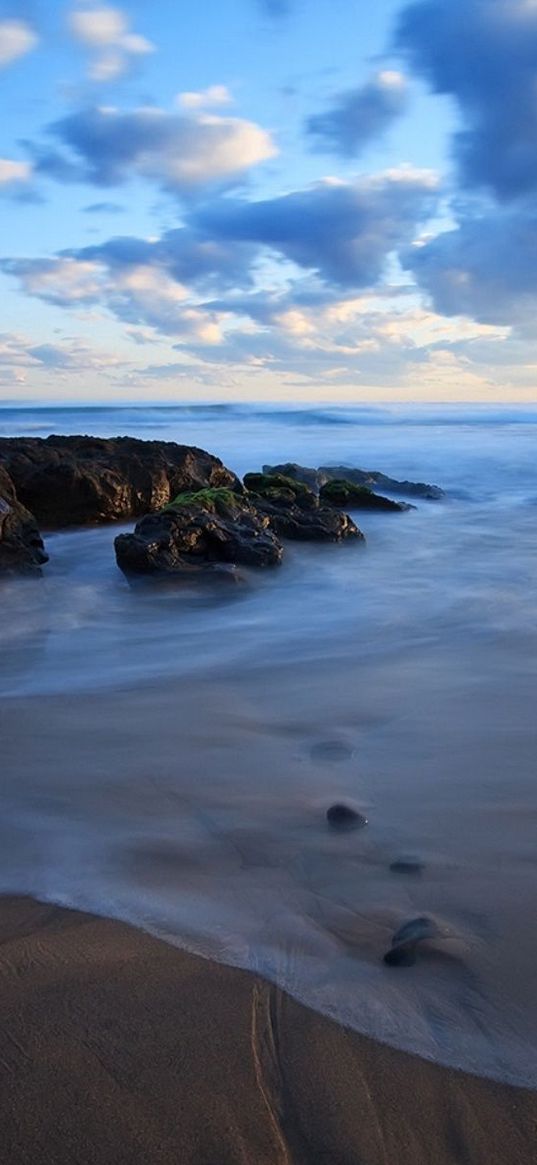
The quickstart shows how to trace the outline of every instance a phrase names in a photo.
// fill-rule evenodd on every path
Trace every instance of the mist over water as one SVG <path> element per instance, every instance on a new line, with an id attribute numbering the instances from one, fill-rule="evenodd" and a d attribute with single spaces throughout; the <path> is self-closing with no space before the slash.
<path id="1" fill-rule="evenodd" d="M 368 544 L 336 547 L 288 544 L 284 566 L 220 593 L 166 588 L 131 590 L 114 564 L 113 541 L 119 527 L 77 530 L 47 538 L 51 560 L 43 580 L 2 585 L 0 682 L 4 771 L 0 833 L 0 888 L 36 894 L 131 920 L 180 945 L 263 972 L 310 1004 L 369 1034 L 429 1057 L 513 1082 L 537 1085 L 537 1002 L 535 998 L 537 859 L 537 793 L 536 756 L 537 408 L 280 408 L 216 405 L 175 407 L 0 410 L 0 434 L 92 433 L 175 440 L 209 449 L 240 474 L 269 462 L 292 460 L 311 465 L 341 462 L 443 486 L 448 497 L 405 514 L 357 514 Z M 381 960 L 395 929 L 409 917 L 432 914 L 444 935 L 409 968 L 387 968 Z M 349 796 L 369 818 L 366 829 L 342 836 L 328 829 L 323 816 L 332 799 Z M 422 875 L 394 875 L 389 864 L 408 853 L 425 863 Z"/>

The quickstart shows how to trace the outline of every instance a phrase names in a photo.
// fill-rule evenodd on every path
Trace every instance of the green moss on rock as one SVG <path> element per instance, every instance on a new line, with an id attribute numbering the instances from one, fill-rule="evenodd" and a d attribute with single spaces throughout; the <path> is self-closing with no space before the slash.
<path id="1" fill-rule="evenodd" d="M 186 491 L 178 495 L 167 505 L 163 508 L 163 512 L 173 511 L 188 505 L 198 505 L 203 508 L 219 512 L 223 509 L 227 510 L 240 508 L 241 496 L 228 488 L 208 488 L 195 491 Z"/>

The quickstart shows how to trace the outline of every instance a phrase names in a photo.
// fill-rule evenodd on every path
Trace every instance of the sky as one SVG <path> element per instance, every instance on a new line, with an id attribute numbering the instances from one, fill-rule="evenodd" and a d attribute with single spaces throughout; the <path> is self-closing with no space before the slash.
<path id="1" fill-rule="evenodd" d="M 209 0 L 129 0 L 120 7 L 96 0 L 0 0 L 0 79 L 3 115 L 0 122 L 0 401 L 332 400 L 337 401 L 536 401 L 537 345 L 533 323 L 537 306 L 537 0 Z"/>

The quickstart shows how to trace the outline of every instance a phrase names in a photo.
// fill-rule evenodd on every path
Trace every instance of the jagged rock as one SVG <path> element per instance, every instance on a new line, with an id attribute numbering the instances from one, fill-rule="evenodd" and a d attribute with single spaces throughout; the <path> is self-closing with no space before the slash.
<path id="1" fill-rule="evenodd" d="M 403 481 L 392 478 L 378 471 L 367 471 L 343 465 L 319 467 L 318 473 L 322 475 L 325 482 L 333 480 L 344 480 L 354 484 L 372 487 L 382 487 L 392 493 L 425 498 L 431 500 L 437 500 L 445 496 L 444 491 L 438 486 L 419 482 Z"/>
<path id="2" fill-rule="evenodd" d="M 335 479 L 328 482 L 321 487 L 319 496 L 320 502 L 337 507 L 347 507 L 351 509 L 380 510 L 395 512 L 401 512 L 416 508 L 405 502 L 398 502 L 373 492 L 369 486 L 355 484 L 346 480 Z"/>
<path id="3" fill-rule="evenodd" d="M 245 476 L 244 484 L 257 511 L 267 517 L 273 530 L 279 537 L 302 541 L 318 541 L 339 542 L 350 538 L 364 541 L 364 536 L 349 516 L 329 506 L 320 506 L 318 498 L 306 484 L 278 474 L 264 474 L 250 473 Z"/>
<path id="4" fill-rule="evenodd" d="M 283 552 L 282 546 L 270 528 L 268 518 L 259 514 L 246 498 L 226 488 L 182 493 L 162 511 L 144 517 L 136 526 L 133 534 L 123 534 L 114 539 L 118 566 L 127 575 L 165 575 L 185 578 L 197 573 L 215 573 L 221 564 L 267 567 L 280 564 Z"/>
<path id="5" fill-rule="evenodd" d="M 215 457 L 200 449 L 162 441 L 147 441 L 126 437 L 106 439 L 83 436 L 53 436 L 46 438 L 0 438 L 0 462 L 13 482 L 20 502 L 31 511 L 42 526 L 55 528 L 136 517 L 159 509 L 181 492 L 209 487 L 229 487 L 243 492 L 238 478 Z"/>
<path id="6" fill-rule="evenodd" d="M 0 577 L 22 574 L 29 575 L 40 575 L 41 566 L 48 561 L 43 542 L 33 515 L 19 502 L 14 485 L 6 471 L 0 465 Z"/>

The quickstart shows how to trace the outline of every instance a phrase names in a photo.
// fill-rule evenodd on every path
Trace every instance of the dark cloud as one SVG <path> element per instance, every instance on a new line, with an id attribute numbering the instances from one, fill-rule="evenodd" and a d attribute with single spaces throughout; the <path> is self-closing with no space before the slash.
<path id="1" fill-rule="evenodd" d="M 403 171 L 350 183 L 326 181 L 301 191 L 257 202 L 222 199 L 198 211 L 193 217 L 194 223 L 211 237 L 232 242 L 251 242 L 269 248 L 301 267 L 314 270 L 328 283 L 358 287 L 372 286 L 380 279 L 388 254 L 411 241 L 417 226 L 433 212 L 438 196 L 435 184 L 428 173 Z"/>
<path id="2" fill-rule="evenodd" d="M 118 185 L 133 177 L 154 179 L 162 188 L 177 194 L 186 194 L 206 185 L 221 185 L 235 181 L 251 167 L 273 156 L 276 151 L 269 134 L 256 124 L 238 118 L 172 113 L 153 107 L 126 112 L 98 107 L 92 107 L 72 113 L 49 126 L 49 133 L 62 144 L 60 149 L 26 143 L 33 155 L 36 170 L 60 181 L 86 182 L 103 187 Z"/>
<path id="3" fill-rule="evenodd" d="M 531 0 L 419 0 L 403 9 L 396 32 L 396 46 L 403 53 L 412 69 L 426 80 L 434 92 L 451 96 L 457 102 L 464 126 L 454 139 L 454 153 L 462 179 L 467 187 L 487 187 L 503 200 L 535 192 L 537 187 L 537 5 Z"/>
<path id="4" fill-rule="evenodd" d="M 446 315 L 467 315 L 482 322 L 505 324 L 523 322 L 528 315 L 533 322 L 537 300 L 537 209 L 516 207 L 508 209 L 492 209 L 487 213 L 466 214 L 457 228 L 441 234 L 420 246 L 407 249 L 402 258 L 404 265 L 412 271 L 420 286 L 429 293 L 437 311 Z"/>
<path id="5" fill-rule="evenodd" d="M 309 117 L 306 122 L 306 131 L 313 140 L 317 149 L 349 157 L 357 156 L 373 141 L 379 138 L 405 110 L 407 102 L 407 89 L 405 80 L 401 74 L 393 71 L 386 71 L 378 74 L 363 86 L 336 95 L 331 106 L 323 112 Z"/>
<path id="6" fill-rule="evenodd" d="M 230 287 L 249 287 L 252 282 L 251 268 L 259 249 L 249 242 L 239 243 L 212 238 L 205 232 L 188 227 L 166 231 L 157 241 L 151 242 L 131 236 L 117 236 L 101 244 L 67 252 L 69 258 L 102 263 L 114 270 L 137 266 L 148 265 L 161 268 L 173 279 L 180 283 L 187 283 L 199 289 L 214 293 L 215 289 L 224 290 Z"/>

